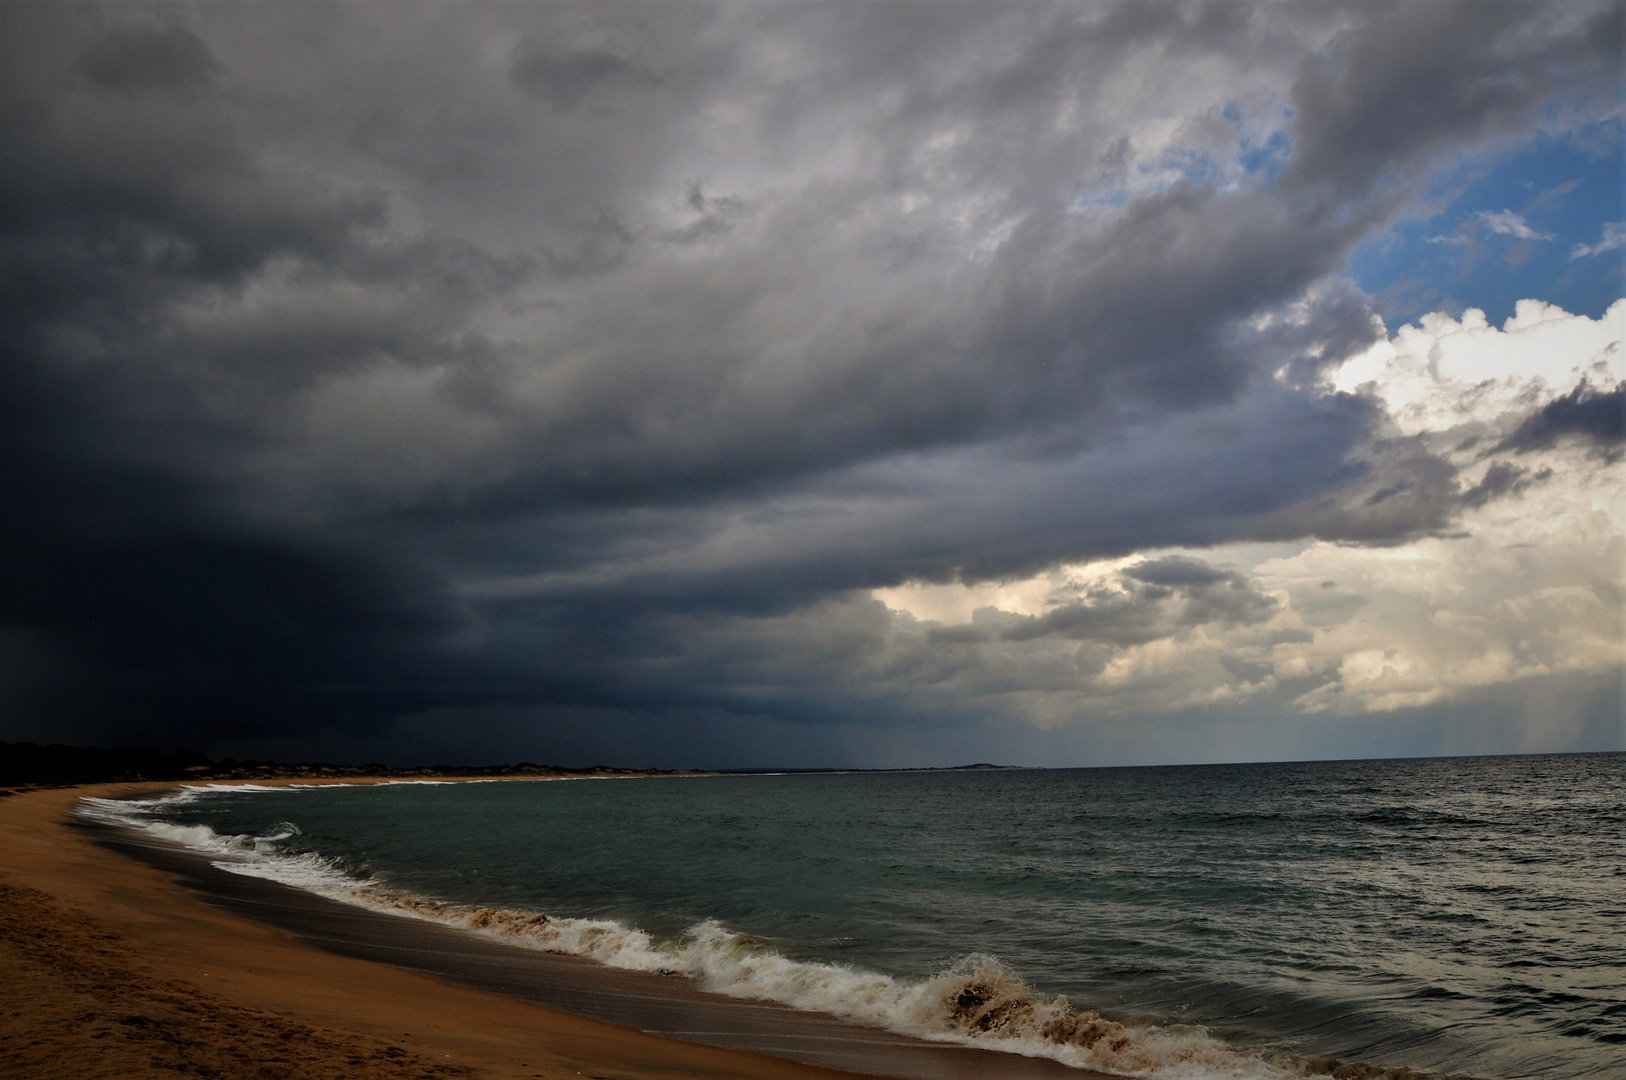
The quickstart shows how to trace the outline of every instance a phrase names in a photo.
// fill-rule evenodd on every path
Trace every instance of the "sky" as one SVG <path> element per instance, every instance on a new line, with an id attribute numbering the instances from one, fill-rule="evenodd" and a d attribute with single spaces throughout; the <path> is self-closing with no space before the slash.
<path id="1" fill-rule="evenodd" d="M 197 748 L 218 757 L 744 768 L 1008 764 L 1072 766 L 1625 749 L 1626 605 L 1621 4 L 1609 3 L 752 2 L 82 5 L 0 2 L 0 740 Z"/>

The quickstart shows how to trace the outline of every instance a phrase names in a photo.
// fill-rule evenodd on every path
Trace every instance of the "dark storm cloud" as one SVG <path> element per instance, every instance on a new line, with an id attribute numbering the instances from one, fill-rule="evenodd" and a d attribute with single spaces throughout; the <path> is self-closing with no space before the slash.
<path id="1" fill-rule="evenodd" d="M 219 67 L 193 33 L 181 26 L 89 20 L 75 36 L 61 22 L 73 16 L 36 6 L 5 8 L 6 28 L 34 47 L 8 51 L 3 170 L 6 360 L 0 383 L 4 408 L 0 619 L 49 660 L 55 680 L 21 679 L 30 710 L 92 738 L 150 730 L 175 740 L 304 727 L 339 714 L 363 724 L 420 701 L 450 671 L 438 657 L 466 618 L 433 572 L 342 534 L 269 527 L 243 506 L 241 463 L 266 434 L 253 423 L 284 393 L 383 348 L 414 349 L 427 328 L 422 314 L 501 285 L 489 261 L 453 243 L 361 244 L 356 235 L 385 221 L 380 200 L 279 181 L 258 167 L 205 92 Z M 308 274 L 355 283 L 382 280 L 412 297 L 387 317 L 334 310 L 331 318 L 260 324 L 236 338 L 189 336 L 167 317 L 172 305 L 242 281 L 280 256 L 304 259 Z"/>
<path id="2" fill-rule="evenodd" d="M 4 321 L 4 639 L 12 650 L 10 699 L 29 702 L 28 736 L 76 723 L 114 737 L 180 740 L 370 724 L 423 707 L 492 704 L 751 710 L 752 693 L 783 718 L 823 718 L 865 699 L 903 708 L 907 683 L 959 672 L 923 630 L 880 671 L 862 662 L 890 624 L 884 608 L 851 592 L 910 580 L 980 580 L 1153 547 L 1302 537 L 1386 544 L 1446 528 L 1462 500 L 1452 467 L 1416 441 L 1385 439 L 1369 402 L 1317 392 L 1315 375 L 1381 333 L 1358 291 L 1334 278 L 1353 248 L 1406 206 L 1406 186 L 1372 182 L 1525 127 L 1546 103 L 1613 91 L 1615 7 L 1126 5 L 514 5 L 241 7 L 0 6 L 7 61 L 0 75 L 0 316 Z M 1125 576 L 1120 608 L 1079 601 L 975 646 L 1070 642 L 1069 648 L 1265 618 L 1272 602 L 1229 572 L 1164 561 Z M 1239 168 L 1249 133 L 1292 95 L 1292 158 L 1281 180 Z M 797 671 L 885 685 L 824 690 Z"/>
<path id="3" fill-rule="evenodd" d="M 597 596 L 606 588 L 644 603 L 688 604 L 699 594 L 712 603 L 745 610 L 774 609 L 834 590 L 890 585 L 906 579 L 941 581 L 1020 577 L 1084 553 L 1121 556 L 1146 547 L 1211 544 L 1236 539 L 1358 532 L 1400 538 L 1426 532 L 1449 519 L 1455 492 L 1448 485 L 1425 507 L 1421 491 L 1380 509 L 1366 507 L 1372 493 L 1444 466 L 1414 442 L 1397 454 L 1386 444 L 1365 446 L 1374 416 L 1370 402 L 1346 396 L 1313 400 L 1268 386 L 1234 403 L 1124 430 L 1096 449 L 1056 451 L 1021 440 L 872 463 L 762 492 L 674 504 L 599 508 L 557 518 L 548 536 L 507 520 L 496 526 L 545 549 L 555 574 L 533 581 L 528 563 L 518 568 L 527 595 Z M 472 522 L 458 523 L 458 544 L 470 544 Z M 1417 511 L 1410 519 L 1396 512 L 1402 505 Z"/>
<path id="4" fill-rule="evenodd" d="M 1254 535 L 1278 539 L 1310 535 L 1327 540 L 1384 545 L 1397 544 L 1445 530 L 1460 507 L 1456 467 L 1429 449 L 1422 439 L 1408 438 L 1372 442 L 1354 452 L 1349 462 L 1353 474 L 1349 481 L 1289 506 L 1262 513 Z"/>
<path id="5" fill-rule="evenodd" d="M 467 613 L 434 577 L 377 549 L 309 535 L 280 535 L 210 511 L 208 494 L 156 471 L 46 448 L 25 430 L 36 419 L 9 426 L 0 478 L 7 525 L 0 548 L 0 618 L 47 657 L 58 678 L 29 681 L 23 699 L 41 715 L 58 717 L 76 737 L 95 739 L 147 729 L 177 740 L 210 738 L 224 729 L 242 734 L 306 730 L 317 718 L 339 715 L 362 727 L 430 698 L 445 698 L 448 657 L 468 622 Z"/>
<path id="6" fill-rule="evenodd" d="M 1470 507 L 1482 506 L 1497 498 L 1519 493 L 1551 476 L 1551 470 L 1544 469 L 1532 475 L 1525 469 L 1506 462 L 1499 461 L 1492 464 L 1480 482 L 1464 492 L 1463 503 Z"/>
<path id="7" fill-rule="evenodd" d="M 1568 394 L 1551 401 L 1522 421 L 1518 427 L 1492 451 L 1511 450 L 1521 454 L 1550 447 L 1568 435 L 1585 439 L 1604 452 L 1617 452 L 1621 443 L 1626 440 L 1626 386 L 1618 386 L 1608 391 L 1600 391 L 1584 382 Z"/>
<path id="8" fill-rule="evenodd" d="M 1240 578 L 1216 569 L 1204 561 L 1187 556 L 1170 556 L 1139 564 L 1128 571 L 1127 576 L 1154 586 L 1173 587 L 1203 588 L 1228 581 L 1234 584 L 1241 584 Z"/>
<path id="9" fill-rule="evenodd" d="M 186 27 L 177 25 L 137 25 L 112 26 L 105 34 L 88 42 L 79 57 L 81 70 L 93 82 L 112 88 L 129 91 L 156 90 L 172 92 L 203 89 L 211 86 L 219 66 L 204 43 Z"/>
<path id="10" fill-rule="evenodd" d="M 588 49 L 568 51 L 557 51 L 535 42 L 517 57 L 513 69 L 513 78 L 523 87 L 560 110 L 572 109 L 596 92 L 602 92 L 620 83 L 658 83 L 658 76 L 641 68 L 633 61 L 610 51 Z"/>
<path id="11" fill-rule="evenodd" d="M 1542 7 L 1495 3 L 1394 5 L 1371 9 L 1372 17 L 1340 33 L 1325 51 L 1308 58 L 1293 88 L 1298 143 L 1290 176 L 1301 183 L 1325 182 L 1357 192 L 1390 173 L 1410 173 L 1425 154 L 1519 131 L 1562 88 L 1612 96 L 1620 75 L 1622 14 L 1618 4 L 1586 8 Z"/>

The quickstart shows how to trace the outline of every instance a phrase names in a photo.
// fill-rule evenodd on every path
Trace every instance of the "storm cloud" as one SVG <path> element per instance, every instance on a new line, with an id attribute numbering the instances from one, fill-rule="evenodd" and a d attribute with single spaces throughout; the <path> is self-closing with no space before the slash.
<path id="1" fill-rule="evenodd" d="M 1512 449 L 1522 452 L 1549 447 L 1563 437 L 1572 436 L 1591 442 L 1603 450 L 1618 453 L 1619 444 L 1626 440 L 1626 388 L 1619 386 L 1607 391 L 1601 391 L 1588 385 L 1581 385 L 1566 395 L 1545 404 L 1542 408 L 1523 420 L 1515 431 L 1499 445 L 1497 449 Z"/>
<path id="2" fill-rule="evenodd" d="M 1431 176 L 1534 137 L 1608 131 L 1620 75 L 1620 6 L 1611 4 L 589 4 L 529 5 L 0 5 L 0 321 L 0 690 L 6 737 L 215 746 L 289 737 L 358 739 L 443 710 L 608 710 L 675 723 L 840 725 L 1089 721 L 1094 681 L 1123 650 L 1210 634 L 1295 635 L 1279 598 L 1205 548 L 1295 542 L 1385 548 L 1451 534 L 1462 518 L 1537 482 L 1523 465 L 1482 463 L 1438 438 L 1398 429 L 1382 400 L 1328 377 L 1388 335 L 1345 269 L 1355 250 L 1432 197 Z M 1139 559 L 1039 612 L 994 609 L 963 627 L 902 619 L 871 591 L 1012 581 L 1095 560 Z M 1567 432 L 1619 444 L 1619 387 L 1530 402 L 1476 433 L 1502 457 L 1552 448 Z M 1261 686 L 1272 669 L 1247 642 L 1214 653 L 1213 685 Z M 1130 703 L 1162 711 L 1197 700 L 1185 684 Z"/>

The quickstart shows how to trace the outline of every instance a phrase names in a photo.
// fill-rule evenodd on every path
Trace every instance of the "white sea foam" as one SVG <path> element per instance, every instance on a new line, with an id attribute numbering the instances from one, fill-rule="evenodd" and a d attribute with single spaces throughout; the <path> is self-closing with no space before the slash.
<path id="1" fill-rule="evenodd" d="M 210 789 L 197 786 L 155 801 L 83 799 L 77 811 L 86 818 L 126 826 L 211 856 L 212 865 L 230 872 L 264 878 L 377 911 L 458 927 L 527 947 L 588 958 L 620 969 L 685 975 L 708 991 L 734 997 L 771 1001 L 917 1037 L 1053 1059 L 1072 1066 L 1159 1080 L 1283 1080 L 1324 1071 L 1303 1059 L 1230 1046 L 1197 1026 L 1124 1024 L 1030 990 L 993 957 L 974 953 L 929 979 L 907 980 L 841 965 L 788 958 L 759 940 L 707 919 L 674 940 L 658 940 L 646 931 L 610 920 L 551 917 L 541 913 L 447 903 L 398 891 L 375 879 L 361 879 L 321 856 L 288 852 L 280 845 L 299 833 L 296 824 L 286 823 L 266 835 L 223 836 L 204 825 L 178 825 L 157 816 L 164 810 L 200 797 Z"/>
<path id="2" fill-rule="evenodd" d="M 87 819 L 128 827 L 211 856 L 212 865 L 231 872 L 264 878 L 346 900 L 375 884 L 349 874 L 329 860 L 310 853 L 290 853 L 278 845 L 299 833 L 297 825 L 287 821 L 265 835 L 221 835 L 205 824 L 186 825 L 165 821 L 158 813 L 194 801 L 211 790 L 224 790 L 224 785 L 189 786 L 174 794 L 149 800 L 84 798 L 75 811 Z M 230 790 L 288 790 L 257 785 L 240 785 Z"/>

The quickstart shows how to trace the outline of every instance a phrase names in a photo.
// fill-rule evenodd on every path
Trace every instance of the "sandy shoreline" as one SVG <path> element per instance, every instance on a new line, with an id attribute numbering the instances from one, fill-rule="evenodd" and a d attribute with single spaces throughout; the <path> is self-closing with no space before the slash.
<path id="1" fill-rule="evenodd" d="M 102 849 L 68 825 L 73 803 L 87 795 L 125 795 L 175 786 L 155 783 L 27 791 L 0 801 L 0 1075 L 37 1078 L 162 1077 L 182 1074 L 264 1078 L 590 1077 L 620 1080 L 711 1077 L 810 1080 L 854 1075 L 755 1055 L 665 1039 L 493 994 L 453 986 L 410 971 L 331 954 L 199 903 L 157 870 Z"/>
<path id="2" fill-rule="evenodd" d="M 0 1039 L 0 1073 L 41 1077 L 159 1077 L 183 1073 L 235 1077 L 593 1077 L 638 1080 L 673 1077 L 752 1077 L 772 1080 L 865 1075 L 986 1078 L 1100 1076 L 1047 1061 L 919 1043 L 815 1015 L 636 982 L 640 977 L 573 960 L 547 960 L 533 953 L 518 966 L 497 947 L 436 939 L 445 929 L 355 909 L 270 883 L 215 871 L 196 856 L 141 850 L 72 825 L 72 805 L 85 796 L 121 796 L 173 788 L 175 784 L 154 782 L 31 791 L 0 799 Z M 767 1053 L 707 1046 L 652 1033 L 707 1028 L 700 1040 Z M 110 840 L 133 859 L 107 849 Z"/>

